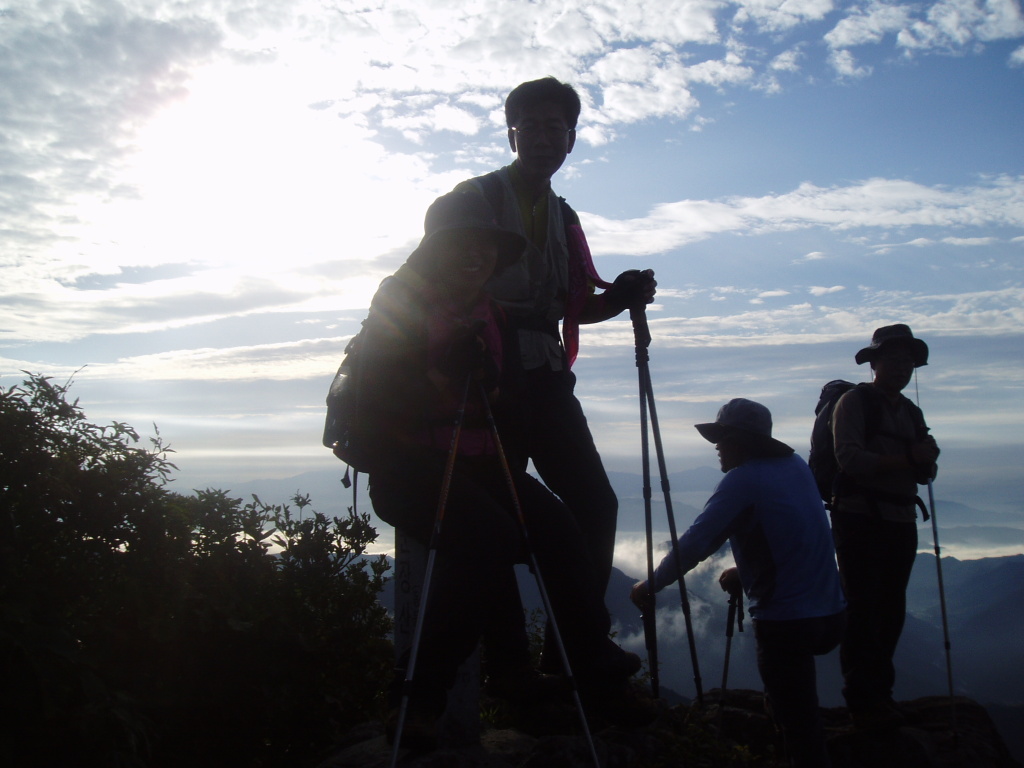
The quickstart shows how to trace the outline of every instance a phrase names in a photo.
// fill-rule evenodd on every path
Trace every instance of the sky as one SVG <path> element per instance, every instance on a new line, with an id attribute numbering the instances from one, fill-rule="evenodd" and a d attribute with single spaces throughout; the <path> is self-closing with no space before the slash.
<path id="1" fill-rule="evenodd" d="M 775 435 L 805 455 L 818 392 L 829 379 L 867 380 L 871 373 L 852 359 L 878 326 L 906 321 L 932 350 L 907 394 L 922 405 L 942 452 L 936 496 L 993 512 L 1024 514 L 1024 16 L 1015 0 L 841 3 L 828 0 L 665 0 L 649 3 L 556 0 L 106 1 L 0 1 L 0 385 L 16 385 L 28 371 L 66 381 L 92 421 L 124 421 L 171 444 L 180 492 L 342 467 L 320 444 L 326 389 L 380 279 L 394 271 L 417 243 L 428 203 L 462 180 L 511 162 L 502 113 L 503 98 L 517 83 L 551 74 L 576 86 L 583 101 L 577 144 L 553 184 L 579 212 L 599 270 L 609 280 L 624 269 L 654 268 L 659 292 L 650 308 L 650 366 L 666 460 L 672 472 L 715 465 L 714 451 L 693 429 L 733 396 L 759 400 L 775 414 Z M 639 406 L 632 332 L 625 317 L 583 329 L 577 388 L 608 469 L 640 472 Z"/>

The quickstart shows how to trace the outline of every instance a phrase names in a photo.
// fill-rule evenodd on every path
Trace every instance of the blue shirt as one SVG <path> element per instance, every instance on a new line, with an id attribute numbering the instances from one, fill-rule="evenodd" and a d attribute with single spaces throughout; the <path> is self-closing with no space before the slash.
<path id="1" fill-rule="evenodd" d="M 676 556 L 685 573 L 716 552 L 729 539 L 752 617 L 765 620 L 789 620 L 833 615 L 845 607 L 835 557 L 834 545 L 826 513 L 810 469 L 801 457 L 791 453 L 788 457 L 751 459 L 726 473 L 694 523 L 679 540 L 677 550 L 666 555 L 654 573 L 655 592 L 677 581 Z"/>

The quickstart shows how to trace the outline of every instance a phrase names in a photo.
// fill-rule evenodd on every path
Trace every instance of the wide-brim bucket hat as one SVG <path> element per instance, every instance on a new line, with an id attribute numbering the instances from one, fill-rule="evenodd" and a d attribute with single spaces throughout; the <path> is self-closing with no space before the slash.
<path id="1" fill-rule="evenodd" d="M 482 195 L 474 191 L 455 191 L 441 196 L 434 201 L 427 210 L 424 221 L 424 236 L 416 249 L 409 257 L 409 263 L 423 273 L 428 272 L 445 244 L 460 231 L 477 231 L 487 234 L 496 245 L 498 251 L 495 272 L 501 271 L 520 259 L 527 245 L 524 237 L 499 225 L 491 208 Z"/>
<path id="2" fill-rule="evenodd" d="M 854 358 L 858 365 L 875 360 L 886 346 L 899 345 L 906 345 L 913 354 L 915 368 L 927 365 L 929 350 L 927 344 L 922 340 L 914 337 L 910 328 L 905 324 L 896 324 L 878 328 L 874 331 L 870 345 L 858 351 Z"/>
<path id="3" fill-rule="evenodd" d="M 720 408 L 714 422 L 697 424 L 695 428 L 708 441 L 716 444 L 730 438 L 737 439 L 757 448 L 760 454 L 770 457 L 783 457 L 791 454 L 795 451 L 786 444 L 772 437 L 772 419 L 769 409 L 760 403 L 743 398 L 737 398 L 730 401 Z"/>

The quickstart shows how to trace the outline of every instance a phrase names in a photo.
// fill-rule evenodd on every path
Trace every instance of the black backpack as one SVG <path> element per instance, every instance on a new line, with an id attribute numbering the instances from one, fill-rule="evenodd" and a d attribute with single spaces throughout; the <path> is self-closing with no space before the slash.
<path id="1" fill-rule="evenodd" d="M 350 487 L 349 468 L 357 473 L 368 473 L 372 464 L 379 460 L 386 447 L 383 443 L 379 421 L 380 417 L 367 402 L 373 382 L 367 381 L 368 365 L 372 376 L 373 341 L 379 334 L 368 336 L 381 310 L 376 306 L 379 299 L 388 309 L 382 313 L 389 318 L 387 322 L 396 322 L 412 328 L 419 328 L 422 324 L 423 307 L 400 267 L 396 274 L 384 279 L 374 297 L 370 312 L 359 330 L 346 345 L 343 359 L 330 385 L 326 399 L 327 411 L 322 440 L 324 446 L 330 448 L 336 457 L 348 465 L 342 482 L 345 487 Z"/>
<path id="2" fill-rule="evenodd" d="M 861 392 L 866 408 L 866 428 L 869 435 L 878 422 L 878 417 L 875 398 L 863 391 L 864 384 L 857 384 L 841 379 L 829 381 L 823 386 L 815 410 L 815 419 L 811 435 L 811 443 L 808 464 L 816 481 L 821 497 L 828 507 L 831 503 L 839 473 L 839 468 L 834 451 L 834 442 L 832 430 L 832 416 L 836 403 L 845 393 L 856 389 Z"/>
<path id="3" fill-rule="evenodd" d="M 822 388 L 815 410 L 815 419 L 811 436 L 811 444 L 808 462 L 826 508 L 831 508 L 833 497 L 842 489 L 849 491 L 856 486 L 849 477 L 841 473 L 834 452 L 834 441 L 832 429 L 832 415 L 839 399 L 849 391 L 855 391 L 861 396 L 865 418 L 865 436 L 869 441 L 874 435 L 885 434 L 879 428 L 881 417 L 881 405 L 879 397 L 868 383 L 855 384 L 845 380 L 837 379 L 826 383 Z M 871 502 L 884 501 L 895 503 L 914 503 L 921 509 L 924 521 L 929 519 L 928 511 L 919 496 L 906 498 L 873 490 L 866 494 Z M 920 438 L 928 432 L 919 408 L 911 404 L 916 429 Z"/>
<path id="4" fill-rule="evenodd" d="M 351 338 L 344 351 L 344 357 L 330 385 L 326 399 L 327 411 L 322 441 L 324 446 L 332 449 L 335 455 L 358 473 L 368 471 L 367 445 L 364 433 L 367 428 L 361 415 L 360 400 L 363 373 L 360 352 L 365 332 L 365 326 Z M 348 470 L 342 482 L 348 487 Z"/>

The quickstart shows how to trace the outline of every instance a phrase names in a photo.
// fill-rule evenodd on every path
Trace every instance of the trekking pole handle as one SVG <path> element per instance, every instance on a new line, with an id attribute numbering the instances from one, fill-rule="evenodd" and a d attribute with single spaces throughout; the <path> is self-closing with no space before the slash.
<path id="1" fill-rule="evenodd" d="M 651 339 L 646 313 L 646 307 L 642 306 L 629 307 L 629 314 L 633 328 L 636 350 L 646 349 L 650 345 Z"/>

